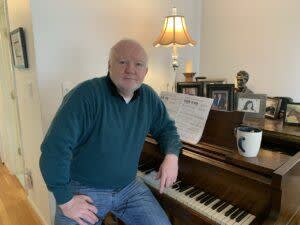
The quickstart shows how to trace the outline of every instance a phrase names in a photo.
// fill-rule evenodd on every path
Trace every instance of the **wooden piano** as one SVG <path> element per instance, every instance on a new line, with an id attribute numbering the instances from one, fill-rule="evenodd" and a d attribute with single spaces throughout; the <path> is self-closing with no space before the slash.
<path id="1" fill-rule="evenodd" d="M 139 172 L 140 176 L 148 179 L 150 187 L 167 213 L 173 225 L 228 224 L 261 224 L 268 225 L 299 224 L 300 194 L 300 152 L 292 156 L 287 155 L 261 148 L 259 155 L 254 158 L 246 158 L 239 155 L 236 146 L 233 130 L 242 123 L 243 113 L 239 112 L 224 112 L 211 110 L 206 125 L 201 141 L 195 145 L 183 143 L 183 148 L 179 160 L 179 174 L 177 187 L 169 190 L 164 194 L 160 195 L 149 177 L 151 173 Z M 163 157 L 155 140 L 147 136 L 139 165 L 144 165 L 149 161 L 161 162 Z"/>

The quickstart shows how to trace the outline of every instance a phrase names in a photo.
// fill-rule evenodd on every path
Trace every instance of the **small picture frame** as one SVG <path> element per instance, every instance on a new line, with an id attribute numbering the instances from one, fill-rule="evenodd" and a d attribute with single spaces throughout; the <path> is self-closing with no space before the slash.
<path id="1" fill-rule="evenodd" d="M 206 97 L 214 99 L 213 100 L 212 109 L 216 110 L 225 111 L 232 111 L 234 108 L 234 84 L 207 84 L 206 86 L 207 90 Z"/>
<path id="2" fill-rule="evenodd" d="M 265 116 L 268 118 L 274 119 L 278 119 L 278 115 L 281 105 L 281 98 L 273 97 L 267 97 L 266 104 L 266 109 Z"/>
<path id="3" fill-rule="evenodd" d="M 178 82 L 177 85 L 177 92 L 180 93 L 192 95 L 197 96 L 203 96 L 203 85 L 202 83 L 192 82 Z"/>
<path id="4" fill-rule="evenodd" d="M 22 27 L 19 28 L 14 30 L 15 31 L 10 32 L 10 36 L 12 52 L 14 67 L 19 68 L 28 68 L 28 64 L 27 51 L 26 47 L 25 36 L 24 31 Z"/>
<path id="5" fill-rule="evenodd" d="M 284 119 L 284 123 L 286 124 L 299 126 L 300 124 L 300 103 L 288 103 L 287 106 Z"/>
<path id="6" fill-rule="evenodd" d="M 264 94 L 252 94 L 238 93 L 236 99 L 236 110 L 239 111 L 245 112 L 245 118 L 265 118 L 266 100 L 267 96 Z"/>
<path id="7" fill-rule="evenodd" d="M 196 82 L 204 83 L 203 84 L 203 96 L 207 96 L 207 87 L 205 87 L 209 84 L 226 84 L 227 82 L 227 80 L 225 79 L 199 79 L 199 76 L 198 79 L 196 77 Z"/>

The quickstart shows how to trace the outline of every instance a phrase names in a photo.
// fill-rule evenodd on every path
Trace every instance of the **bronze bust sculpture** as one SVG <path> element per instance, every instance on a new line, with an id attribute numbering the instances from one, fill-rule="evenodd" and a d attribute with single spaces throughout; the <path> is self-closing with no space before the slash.
<path id="1" fill-rule="evenodd" d="M 249 74 L 245 71 L 239 71 L 236 75 L 236 82 L 237 86 L 235 90 L 237 91 L 235 92 L 246 93 L 254 93 L 249 89 L 247 88 L 246 84 L 249 79 Z"/>

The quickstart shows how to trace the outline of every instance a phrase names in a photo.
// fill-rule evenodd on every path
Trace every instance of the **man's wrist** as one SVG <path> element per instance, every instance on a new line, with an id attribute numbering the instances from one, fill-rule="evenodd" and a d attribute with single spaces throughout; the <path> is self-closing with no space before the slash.
<path id="1" fill-rule="evenodd" d="M 165 155 L 165 159 L 170 159 L 179 161 L 178 160 L 178 156 L 176 154 L 172 153 L 169 153 Z"/>

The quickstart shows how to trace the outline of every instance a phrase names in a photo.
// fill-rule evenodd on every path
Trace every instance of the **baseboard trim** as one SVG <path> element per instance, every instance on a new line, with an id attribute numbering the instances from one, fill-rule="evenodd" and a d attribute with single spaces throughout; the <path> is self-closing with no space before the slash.
<path id="1" fill-rule="evenodd" d="M 35 212 L 36 212 L 37 216 L 40 221 L 42 225 L 51 225 L 49 224 L 48 224 L 37 207 L 34 202 L 30 199 L 28 195 L 27 194 L 27 198 L 30 204 L 30 205 Z"/>

